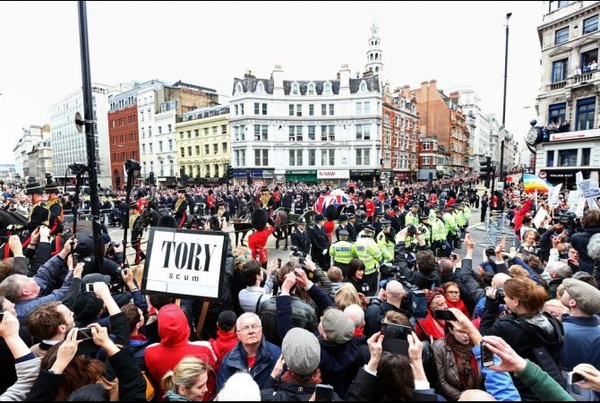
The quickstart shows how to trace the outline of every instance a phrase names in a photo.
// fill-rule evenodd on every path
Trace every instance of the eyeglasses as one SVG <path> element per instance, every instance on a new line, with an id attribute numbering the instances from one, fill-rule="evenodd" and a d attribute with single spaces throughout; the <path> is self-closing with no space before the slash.
<path id="1" fill-rule="evenodd" d="M 252 331 L 256 331 L 262 328 L 262 326 L 257 324 L 256 324 L 249 326 L 245 326 L 237 330 L 238 333 L 247 333 L 252 330 Z"/>
<path id="2" fill-rule="evenodd" d="M 458 294 L 461 292 L 459 291 L 446 291 L 447 294 Z"/>

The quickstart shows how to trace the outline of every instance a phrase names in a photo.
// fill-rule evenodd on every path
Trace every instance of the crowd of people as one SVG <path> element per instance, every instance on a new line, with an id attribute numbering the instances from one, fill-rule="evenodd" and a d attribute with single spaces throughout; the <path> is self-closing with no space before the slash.
<path id="1" fill-rule="evenodd" d="M 564 199 L 551 209 L 548 201 L 525 193 L 517 183 L 490 197 L 490 208 L 504 208 L 518 243 L 508 249 L 505 239 L 486 249 L 482 257 L 475 257 L 475 241 L 468 230 L 474 211 L 483 209 L 489 198 L 477 191 L 476 177 L 403 186 L 367 186 L 353 182 L 342 188 L 350 201 L 341 209 L 323 209 L 305 218 L 321 198 L 335 190 L 335 186 L 298 184 L 204 188 L 136 189 L 132 201 L 120 193 L 101 193 L 102 201 L 125 206 L 103 224 L 130 228 L 134 259 L 129 263 L 127 250 L 111 241 L 105 227 L 101 239 L 104 255 L 101 262 L 95 260 L 93 235 L 71 234 L 63 221 L 70 202 L 56 184 L 27 183 L 21 190 L 3 187 L 4 208 L 18 211 L 26 208 L 26 223 L 4 229 L 6 257 L 0 261 L 0 359 L 5 370 L 0 383 L 0 400 L 54 400 L 265 401 L 330 399 L 338 401 L 397 400 L 598 400 L 600 388 L 600 290 L 600 209 L 587 207 L 580 218 L 567 211 Z M 140 290 L 142 267 L 146 258 L 141 240 L 147 225 L 223 232 L 236 217 L 250 216 L 253 228 L 246 245 L 237 246 L 229 236 L 219 298 L 206 306 L 198 299 Z M 289 258 L 271 259 L 266 242 L 274 229 L 277 209 L 295 214 Z M 542 207 L 550 213 L 542 221 L 533 219 Z M 158 223 L 148 219 L 151 210 L 162 211 Z M 574 373 L 582 378 L 569 383 Z"/>

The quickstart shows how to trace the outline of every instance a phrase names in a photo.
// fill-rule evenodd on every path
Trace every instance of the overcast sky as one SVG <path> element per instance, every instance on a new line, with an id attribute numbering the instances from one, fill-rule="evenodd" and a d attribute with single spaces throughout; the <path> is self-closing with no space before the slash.
<path id="1" fill-rule="evenodd" d="M 217 90 L 225 103 L 232 90 L 233 77 L 242 77 L 248 68 L 259 78 L 269 78 L 275 64 L 283 65 L 285 79 L 334 79 L 342 64 L 348 64 L 353 74 L 364 71 L 371 26 L 375 23 L 379 28 L 385 73 L 393 86 L 419 87 L 421 82 L 436 79 L 439 88 L 446 92 L 459 86 L 471 86 L 482 100 L 484 112 L 495 113 L 500 122 L 502 118 L 506 29 L 506 14 L 510 11 L 508 58 L 506 128 L 521 138 L 529 128 L 529 120 L 535 117 L 534 105 L 540 82 L 540 48 L 537 33 L 544 11 L 543 2 L 382 2 L 170 2 L 86 1 L 91 81 L 105 84 L 156 79 L 187 82 Z M 0 133 L 7 146 L 0 148 L 0 163 L 12 163 L 12 151 L 24 127 L 49 123 L 49 108 L 82 86 L 78 1 L 19 2 L 3 1 L 0 5 Z"/>

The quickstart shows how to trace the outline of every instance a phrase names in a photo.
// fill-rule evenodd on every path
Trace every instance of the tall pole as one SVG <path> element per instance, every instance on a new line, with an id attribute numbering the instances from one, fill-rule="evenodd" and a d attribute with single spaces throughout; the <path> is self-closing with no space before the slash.
<path id="1" fill-rule="evenodd" d="M 505 127 L 506 109 L 507 83 L 508 59 L 509 31 L 509 20 L 512 14 L 511 12 L 506 14 L 506 24 L 505 53 L 504 76 L 503 105 L 502 118 L 502 124 L 503 128 Z M 499 179 L 503 184 L 504 168 L 503 166 L 504 162 L 504 140 L 505 136 L 501 133 L 498 133 L 502 136 L 501 145 L 500 156 Z M 499 197 L 499 205 L 501 212 L 504 206 L 504 202 L 503 197 Z M 503 129 L 504 132 L 507 129 Z"/>
<path id="2" fill-rule="evenodd" d="M 98 194 L 95 149 L 95 126 L 93 110 L 93 101 L 92 94 L 91 75 L 89 63 L 89 56 L 87 22 L 86 1 L 78 1 L 78 7 L 80 38 L 81 66 L 82 72 L 82 84 L 84 111 L 84 117 L 88 166 L 88 171 L 90 191 L 94 248 L 94 254 L 96 265 L 96 270 L 103 273 L 103 259 L 104 253 L 101 241 L 101 231 L 99 214 L 100 210 Z"/>

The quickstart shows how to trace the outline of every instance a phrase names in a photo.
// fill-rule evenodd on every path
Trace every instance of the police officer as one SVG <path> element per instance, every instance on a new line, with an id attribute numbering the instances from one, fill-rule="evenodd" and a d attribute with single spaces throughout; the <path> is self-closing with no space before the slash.
<path id="1" fill-rule="evenodd" d="M 348 264 L 355 256 L 354 245 L 348 241 L 349 232 L 345 229 L 341 229 L 338 233 L 339 240 L 331 245 L 329 248 L 329 253 L 333 261 L 333 265 L 339 267 L 342 271 L 345 279 L 347 275 Z"/>
<path id="2" fill-rule="evenodd" d="M 309 231 L 309 235 L 311 242 L 311 255 L 313 262 L 325 271 L 330 267 L 329 245 L 330 247 L 329 239 L 325 230 L 324 225 L 326 220 L 324 214 L 317 214 L 315 217 L 315 224 Z"/>
<path id="3" fill-rule="evenodd" d="M 351 242 L 355 242 L 358 232 L 357 232 L 355 223 L 356 219 L 354 214 L 352 213 L 347 213 L 348 221 L 346 228 L 349 234 L 349 236 L 348 240 Z"/>
<path id="4" fill-rule="evenodd" d="M 177 190 L 178 192 L 178 198 L 174 201 L 172 209 L 173 213 L 177 223 L 177 228 L 183 228 L 187 221 L 187 217 L 188 203 L 186 197 L 186 188 L 183 186 L 179 186 Z"/>
<path id="5" fill-rule="evenodd" d="M 348 232 L 348 236 L 349 236 L 348 225 L 348 216 L 345 214 L 341 214 L 338 218 L 338 224 L 335 230 L 336 240 L 336 241 L 340 241 L 340 237 L 339 233 L 341 230 L 345 230 Z"/>
<path id="6" fill-rule="evenodd" d="M 309 235 L 306 229 L 306 219 L 302 216 L 297 219 L 296 226 L 290 237 L 291 243 L 293 246 L 297 247 L 300 252 L 302 252 L 305 257 L 309 256 L 311 248 L 311 243 Z"/>
<path id="7" fill-rule="evenodd" d="M 293 206 L 294 214 L 301 215 L 305 212 L 306 204 L 301 194 L 298 194 L 295 201 Z"/>
<path id="8" fill-rule="evenodd" d="M 369 284 L 369 296 L 374 296 L 378 289 L 378 273 L 379 265 L 382 260 L 382 253 L 377 243 L 373 238 L 375 229 L 370 225 L 366 225 L 363 229 L 363 235 L 354 243 L 356 252 L 356 257 L 362 261 L 365 265 L 365 271 L 363 281 Z"/>
<path id="9" fill-rule="evenodd" d="M 394 249 L 395 243 L 394 236 L 394 232 L 391 226 L 391 220 L 385 220 L 381 222 L 381 230 L 376 236 L 376 240 L 382 254 L 382 263 L 393 263 L 394 257 Z"/>

